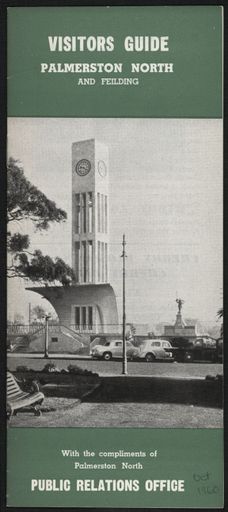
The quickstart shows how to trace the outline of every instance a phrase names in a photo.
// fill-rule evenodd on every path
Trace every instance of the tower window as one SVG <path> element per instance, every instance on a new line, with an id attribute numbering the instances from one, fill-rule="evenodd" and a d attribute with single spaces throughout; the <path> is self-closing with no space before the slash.
<path id="1" fill-rule="evenodd" d="M 97 211 L 98 227 L 98 232 L 100 232 L 101 224 L 101 217 L 100 213 L 101 215 L 100 208 L 100 193 L 98 193 L 97 196 Z"/>
<path id="2" fill-rule="evenodd" d="M 101 277 L 100 273 L 101 261 L 101 244 L 98 240 L 98 259 L 97 257 L 98 265 L 98 282 L 100 282 Z"/>
<path id="3" fill-rule="evenodd" d="M 82 309 L 82 325 L 83 329 L 86 329 L 86 307 L 84 306 L 80 309 Z"/>
<path id="4" fill-rule="evenodd" d="M 105 197 L 106 196 L 102 195 L 102 231 L 104 234 L 105 230 Z"/>
<path id="5" fill-rule="evenodd" d="M 86 193 L 83 193 L 82 196 L 82 228 L 84 233 L 86 233 L 87 229 L 86 228 L 87 219 L 86 212 Z"/>
<path id="6" fill-rule="evenodd" d="M 88 309 L 88 326 L 89 330 L 92 330 L 93 326 L 93 310 L 92 306 L 89 306 Z"/>
<path id="7" fill-rule="evenodd" d="M 92 192 L 89 192 L 88 195 L 88 208 L 89 226 L 89 233 L 92 233 L 93 229 L 93 201 Z"/>
<path id="8" fill-rule="evenodd" d="M 87 267 L 86 262 L 87 258 L 86 243 L 84 240 L 82 243 L 82 272 L 83 282 L 86 282 L 87 278 Z"/>
<path id="9" fill-rule="evenodd" d="M 102 264 L 102 282 L 104 282 L 104 243 L 102 242 L 101 246 L 102 250 L 102 254 L 101 258 Z"/>
<path id="10" fill-rule="evenodd" d="M 96 316 L 93 311 L 93 306 L 74 306 L 74 315 L 75 329 L 79 331 L 86 331 L 90 330 L 90 332 L 93 328 L 93 323 Z"/>
<path id="11" fill-rule="evenodd" d="M 75 325 L 76 329 L 79 329 L 80 327 L 80 307 L 75 307 Z"/>
<path id="12" fill-rule="evenodd" d="M 76 194 L 75 196 L 76 202 L 76 218 L 75 229 L 76 233 L 80 234 L 81 213 L 80 202 L 80 194 Z"/>
<path id="13" fill-rule="evenodd" d="M 75 244 L 75 278 L 76 282 L 79 282 L 80 280 L 80 244 L 81 243 L 77 242 Z"/>
<path id="14" fill-rule="evenodd" d="M 93 243 L 94 242 L 90 241 L 88 243 L 88 277 L 88 281 L 91 282 L 93 281 Z"/>

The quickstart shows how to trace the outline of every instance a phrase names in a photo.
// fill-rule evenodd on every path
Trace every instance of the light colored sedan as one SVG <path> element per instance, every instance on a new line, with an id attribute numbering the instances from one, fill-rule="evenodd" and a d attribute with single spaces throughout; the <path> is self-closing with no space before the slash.
<path id="1" fill-rule="evenodd" d="M 164 360 L 169 361 L 167 360 L 173 361 L 173 356 L 172 351 L 168 350 L 173 348 L 169 341 L 160 339 L 154 339 L 152 340 L 147 340 L 143 343 L 135 350 L 134 355 L 134 359 L 143 359 L 148 362 L 152 362 L 158 360 Z"/>
<path id="2" fill-rule="evenodd" d="M 103 359 L 107 361 L 112 359 L 113 358 L 118 358 L 123 357 L 123 341 L 121 340 L 110 340 L 112 341 L 108 341 L 103 345 L 96 345 L 92 348 L 91 353 L 92 357 L 98 359 Z M 126 341 L 126 346 L 127 358 L 131 360 L 136 349 L 132 344 L 130 341 Z"/>

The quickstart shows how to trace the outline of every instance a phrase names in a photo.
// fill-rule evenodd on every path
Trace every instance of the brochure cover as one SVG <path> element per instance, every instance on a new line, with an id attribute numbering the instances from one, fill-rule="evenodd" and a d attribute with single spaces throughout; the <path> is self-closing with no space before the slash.
<path id="1" fill-rule="evenodd" d="M 8 268 L 7 371 L 7 507 L 140 508 L 223 508 L 223 398 L 222 213 L 223 126 L 222 99 L 223 9 L 219 6 L 140 6 L 134 7 L 13 7 L 8 9 L 8 161 L 7 166 Z"/>

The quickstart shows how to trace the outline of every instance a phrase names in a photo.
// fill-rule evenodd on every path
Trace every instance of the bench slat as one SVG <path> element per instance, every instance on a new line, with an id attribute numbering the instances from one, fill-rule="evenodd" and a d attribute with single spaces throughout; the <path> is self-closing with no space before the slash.
<path id="1" fill-rule="evenodd" d="M 16 381 L 13 375 L 9 372 L 7 372 L 7 403 L 10 407 L 12 411 L 23 408 L 30 405 L 35 405 L 42 402 L 44 398 L 43 393 L 38 391 L 33 393 L 24 392 L 20 387 Z"/>

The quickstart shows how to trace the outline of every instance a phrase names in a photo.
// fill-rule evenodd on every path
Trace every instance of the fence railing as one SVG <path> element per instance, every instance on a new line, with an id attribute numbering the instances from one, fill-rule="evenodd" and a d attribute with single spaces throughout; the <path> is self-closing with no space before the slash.
<path id="1" fill-rule="evenodd" d="M 122 329 L 122 324 L 98 324 L 94 325 L 88 324 L 72 324 L 68 327 L 70 327 L 70 329 L 81 334 L 95 334 L 110 333 L 117 334 L 121 333 Z"/>
<path id="2" fill-rule="evenodd" d="M 28 325 L 16 324 L 8 325 L 7 328 L 7 335 L 23 335 L 36 333 L 38 331 L 44 329 L 44 324 L 43 324 L 39 323 L 41 324 Z"/>
<path id="3" fill-rule="evenodd" d="M 121 333 L 122 331 L 122 324 L 95 324 L 97 325 L 86 324 L 75 324 L 65 325 L 65 327 L 70 329 L 78 333 L 92 333 Z M 36 324 L 25 325 L 23 324 L 13 324 L 7 326 L 7 335 L 21 335 L 32 334 L 40 330 L 45 328 L 45 323 L 38 323 Z M 126 324 L 126 331 L 132 332 L 132 334 L 147 334 L 148 330 L 147 325 L 141 324 L 137 324 L 136 328 L 131 329 L 130 325 Z M 61 328 L 61 324 L 53 324 L 50 322 L 48 322 L 49 328 L 55 330 Z"/>

